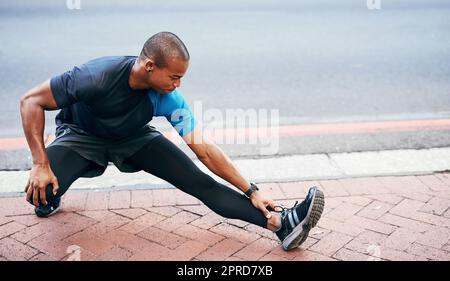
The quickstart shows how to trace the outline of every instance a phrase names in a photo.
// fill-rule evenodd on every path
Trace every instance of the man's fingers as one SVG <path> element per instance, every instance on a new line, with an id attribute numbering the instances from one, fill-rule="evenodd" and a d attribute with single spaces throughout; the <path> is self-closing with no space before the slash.
<path id="1" fill-rule="evenodd" d="M 37 208 L 39 205 L 39 194 L 37 186 L 33 186 L 33 206 L 34 204 Z"/>
<path id="2" fill-rule="evenodd" d="M 53 195 L 57 196 L 56 195 L 59 189 L 59 184 L 57 178 L 56 178 L 52 181 L 53 187 Z"/>
<path id="3" fill-rule="evenodd" d="M 265 204 L 261 204 L 259 209 L 261 210 L 266 218 L 269 219 L 271 218 L 271 214 L 270 213 L 266 208 L 264 205 Z"/>
<path id="4" fill-rule="evenodd" d="M 45 189 L 41 189 L 39 190 L 40 196 L 40 197 L 42 204 L 47 205 L 46 194 L 46 193 Z"/>
<path id="5" fill-rule="evenodd" d="M 275 210 L 275 205 L 274 201 L 270 200 L 268 204 L 269 207 L 273 210 Z"/>
<path id="6" fill-rule="evenodd" d="M 31 185 L 30 185 L 27 191 L 26 198 L 27 201 L 31 204 L 32 204 L 32 200 L 31 200 L 33 193 L 33 189 Z"/>

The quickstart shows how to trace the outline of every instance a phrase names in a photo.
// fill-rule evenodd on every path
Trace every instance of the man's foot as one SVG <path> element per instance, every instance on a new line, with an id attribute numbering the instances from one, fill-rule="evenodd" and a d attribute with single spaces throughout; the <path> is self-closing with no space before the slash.
<path id="1" fill-rule="evenodd" d="M 297 206 L 297 201 L 292 208 L 285 208 L 277 205 L 276 208 L 281 208 L 281 211 L 273 210 L 276 212 L 281 212 L 281 226 L 275 233 L 282 242 L 282 246 L 284 250 L 289 250 L 298 247 L 305 241 L 309 234 L 309 232 L 317 223 L 320 218 L 324 208 L 324 194 L 316 187 L 311 187 L 305 200 Z"/>
<path id="2" fill-rule="evenodd" d="M 60 209 L 61 205 L 61 198 L 56 198 L 55 201 L 46 205 L 40 204 L 39 207 L 35 207 L 35 214 L 39 217 L 48 217 L 54 214 Z"/>

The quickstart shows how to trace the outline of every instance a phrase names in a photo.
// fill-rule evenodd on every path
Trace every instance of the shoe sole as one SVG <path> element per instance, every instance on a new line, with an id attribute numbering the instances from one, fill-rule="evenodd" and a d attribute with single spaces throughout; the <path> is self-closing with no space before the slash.
<path id="1" fill-rule="evenodd" d="M 323 192 L 316 187 L 312 187 L 315 189 L 312 201 L 307 214 L 304 220 L 300 224 L 296 226 L 293 230 L 283 241 L 282 245 L 284 250 L 290 250 L 299 246 L 307 239 L 310 230 L 315 227 L 321 216 L 324 208 L 325 201 Z"/>

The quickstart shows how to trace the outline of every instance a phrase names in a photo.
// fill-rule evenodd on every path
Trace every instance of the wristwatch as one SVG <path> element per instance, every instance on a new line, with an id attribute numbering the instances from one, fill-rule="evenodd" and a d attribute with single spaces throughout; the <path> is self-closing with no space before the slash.
<path id="1" fill-rule="evenodd" d="M 255 183 L 254 182 L 250 182 L 250 186 L 249 189 L 246 189 L 248 190 L 244 192 L 247 197 L 250 198 L 251 194 L 254 192 L 259 190 L 259 189 Z"/>

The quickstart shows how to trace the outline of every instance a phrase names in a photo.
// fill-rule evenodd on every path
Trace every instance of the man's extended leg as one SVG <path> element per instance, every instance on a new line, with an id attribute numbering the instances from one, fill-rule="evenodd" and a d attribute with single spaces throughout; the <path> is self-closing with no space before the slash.
<path id="1" fill-rule="evenodd" d="M 249 199 L 244 195 L 218 182 L 211 177 L 200 170 L 186 154 L 169 140 L 163 136 L 159 136 L 154 139 L 147 145 L 126 161 L 138 169 L 143 170 L 165 180 L 181 190 L 199 199 L 212 210 L 223 217 L 243 220 L 253 224 L 266 228 L 267 226 L 267 219 L 260 210 L 254 207 Z"/>
<path id="2" fill-rule="evenodd" d="M 51 215 L 56 211 L 59 206 L 61 197 L 68 189 L 72 183 L 90 169 L 96 164 L 84 158 L 69 148 L 62 146 L 51 146 L 47 148 L 47 153 L 51 169 L 57 178 L 59 185 L 59 189 L 56 195 L 53 195 L 53 185 L 48 185 L 46 189 L 46 197 L 48 204 L 46 206 L 41 205 L 35 209 L 37 215 L 44 217 Z"/>

